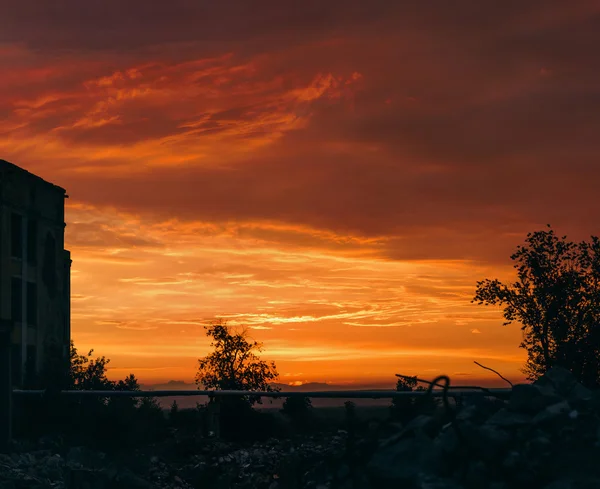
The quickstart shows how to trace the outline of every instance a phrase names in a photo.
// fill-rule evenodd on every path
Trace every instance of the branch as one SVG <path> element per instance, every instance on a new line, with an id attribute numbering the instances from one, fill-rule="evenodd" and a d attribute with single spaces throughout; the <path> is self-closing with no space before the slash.
<path id="1" fill-rule="evenodd" d="M 513 387 L 513 386 L 512 382 L 511 382 L 496 371 L 479 363 L 476 361 L 474 361 L 474 363 L 483 368 L 491 371 L 495 373 L 501 378 Z"/>
<path id="2" fill-rule="evenodd" d="M 409 376 L 398 374 L 394 374 L 398 377 L 409 379 L 410 378 L 416 379 L 418 383 L 419 382 L 425 383 L 431 385 L 433 385 L 447 389 L 478 389 L 484 391 L 487 395 L 498 398 L 504 399 L 503 394 L 499 393 L 493 393 L 487 388 L 479 386 L 462 386 L 464 385 L 456 386 L 444 386 L 437 383 L 432 382 L 425 380 L 417 378 L 414 376 Z"/>

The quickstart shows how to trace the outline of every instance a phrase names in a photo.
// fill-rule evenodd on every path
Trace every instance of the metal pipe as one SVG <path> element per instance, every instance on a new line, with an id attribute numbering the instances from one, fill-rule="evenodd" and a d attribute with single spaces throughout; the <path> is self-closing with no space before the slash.
<path id="1" fill-rule="evenodd" d="M 102 397 L 172 397 L 195 396 L 254 396 L 275 398 L 282 397 L 342 398 L 365 398 L 380 399 L 400 397 L 417 397 L 427 395 L 426 391 L 365 390 L 343 391 L 313 391 L 309 392 L 287 391 L 276 392 L 258 391 L 214 390 L 189 390 L 123 391 L 75 390 L 62 390 L 60 394 L 77 397 L 93 396 Z M 41 396 L 45 394 L 45 390 L 18 390 L 13 390 L 13 394 L 24 396 Z M 459 396 L 481 396 L 482 392 L 472 391 L 449 391 L 447 395 L 452 397 Z M 510 393 L 513 389 L 507 388 L 488 389 L 490 393 Z M 434 397 L 443 397 L 443 390 L 433 390 L 430 394 Z"/>
<path id="2" fill-rule="evenodd" d="M 20 385 L 24 387 L 25 379 L 25 372 L 27 356 L 27 331 L 28 327 L 27 316 L 27 230 L 28 224 L 26 215 L 22 215 L 22 232 L 21 261 L 21 306 L 22 310 L 21 315 L 21 374 Z"/>

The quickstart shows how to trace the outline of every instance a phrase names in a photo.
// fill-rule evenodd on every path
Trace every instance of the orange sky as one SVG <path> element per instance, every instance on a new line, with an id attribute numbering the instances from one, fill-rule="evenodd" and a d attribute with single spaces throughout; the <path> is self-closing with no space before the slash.
<path id="1" fill-rule="evenodd" d="M 72 254 L 72 335 L 80 352 L 92 348 L 111 359 L 109 377 L 116 379 L 133 372 L 143 382 L 193 379 L 198 358 L 210 352 L 202 325 L 216 316 L 250 328 L 251 337 L 264 343 L 263 358 L 276 361 L 282 382 L 395 383 L 395 372 L 430 378 L 445 372 L 457 383 L 478 382 L 498 386 L 494 375 L 473 364 L 474 359 L 520 382 L 524 354 L 519 325 L 502 327 L 501 310 L 470 304 L 478 279 L 512 277 L 511 254 L 528 233 L 549 224 L 573 240 L 598 234 L 600 166 L 600 71 L 596 56 L 600 38 L 600 3 L 591 1 L 498 2 L 494 4 L 427 2 L 414 5 L 403 2 L 309 1 L 294 5 L 276 1 L 250 2 L 45 1 L 23 2 L 0 0 L 0 156 L 68 189 L 66 243 Z"/>

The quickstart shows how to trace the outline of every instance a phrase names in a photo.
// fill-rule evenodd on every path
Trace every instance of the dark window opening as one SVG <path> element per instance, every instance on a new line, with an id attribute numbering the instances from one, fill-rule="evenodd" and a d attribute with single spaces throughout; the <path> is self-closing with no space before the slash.
<path id="1" fill-rule="evenodd" d="M 55 298 L 57 292 L 56 273 L 57 275 L 56 252 L 56 242 L 54 237 L 49 231 L 45 237 L 44 256 L 42 267 L 42 279 L 48 290 L 48 293 L 51 299 Z"/>
<path id="2" fill-rule="evenodd" d="M 22 239 L 23 223 L 23 219 L 21 215 L 12 212 L 11 219 L 11 256 L 17 258 L 22 258 L 22 251 L 23 243 Z"/>
<path id="3" fill-rule="evenodd" d="M 37 359 L 36 358 L 36 345 L 27 345 L 25 370 L 26 376 L 26 385 L 31 386 L 35 380 L 36 374 Z"/>
<path id="4" fill-rule="evenodd" d="M 11 368 L 12 384 L 19 386 L 21 382 L 21 344 L 11 344 Z"/>
<path id="5" fill-rule="evenodd" d="M 22 320 L 22 279 L 15 277 L 11 277 L 11 317 L 14 322 L 21 322 Z"/>
<path id="6" fill-rule="evenodd" d="M 29 264 L 36 265 L 37 263 L 37 223 L 34 219 L 29 219 L 27 223 L 27 260 Z"/>
<path id="7" fill-rule="evenodd" d="M 27 286 L 27 323 L 32 326 L 37 326 L 37 284 L 28 281 Z"/>

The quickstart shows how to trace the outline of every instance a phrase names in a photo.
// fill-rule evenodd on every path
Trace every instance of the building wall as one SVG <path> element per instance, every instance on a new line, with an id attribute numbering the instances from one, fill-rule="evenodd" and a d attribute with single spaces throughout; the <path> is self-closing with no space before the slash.
<path id="1" fill-rule="evenodd" d="M 12 320 L 13 328 L 12 335 L 13 381 L 20 386 L 25 379 L 27 360 L 32 374 L 40 372 L 46 362 L 50 345 L 58 346 L 63 360 L 68 356 L 70 337 L 70 255 L 64 248 L 64 208 L 65 190 L 0 159 L 0 319 Z"/>

